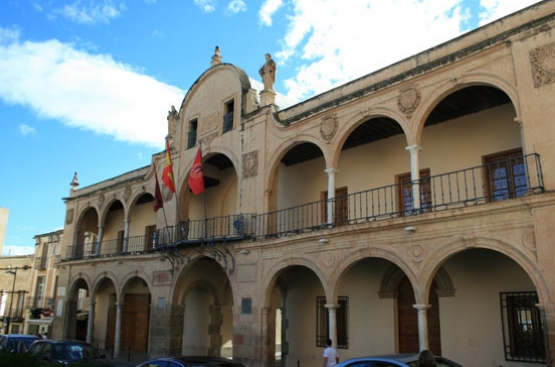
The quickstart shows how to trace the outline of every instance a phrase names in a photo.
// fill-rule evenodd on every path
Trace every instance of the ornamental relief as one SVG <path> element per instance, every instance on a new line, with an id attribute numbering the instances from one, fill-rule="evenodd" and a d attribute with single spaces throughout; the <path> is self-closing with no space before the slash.
<path id="1" fill-rule="evenodd" d="M 336 133 L 338 128 L 338 123 L 337 118 L 335 113 L 329 115 L 322 118 L 320 129 L 321 136 L 328 142 L 331 141 L 331 140 Z"/>
<path id="2" fill-rule="evenodd" d="M 68 209 L 66 213 L 66 224 L 72 224 L 74 218 L 74 214 L 75 210 L 73 209 Z"/>
<path id="3" fill-rule="evenodd" d="M 98 206 L 100 209 L 105 201 L 105 197 L 104 194 L 100 194 L 97 201 Z"/>
<path id="4" fill-rule="evenodd" d="M 539 47 L 530 51 L 530 61 L 534 83 L 534 87 L 538 88 L 545 85 L 551 84 L 555 82 L 555 42 L 553 42 L 540 47 Z"/>
<path id="5" fill-rule="evenodd" d="M 247 178 L 257 176 L 258 172 L 258 151 L 254 151 L 252 152 L 246 153 L 242 155 L 242 172 L 243 178 Z"/>
<path id="6" fill-rule="evenodd" d="M 127 203 L 132 194 L 132 190 L 130 185 L 127 185 L 124 190 L 124 192 L 123 197 L 126 203 Z"/>
<path id="7" fill-rule="evenodd" d="M 415 111 L 419 104 L 421 99 L 421 95 L 420 91 L 413 86 L 409 86 L 400 90 L 397 103 L 399 111 L 403 113 L 409 120 Z"/>

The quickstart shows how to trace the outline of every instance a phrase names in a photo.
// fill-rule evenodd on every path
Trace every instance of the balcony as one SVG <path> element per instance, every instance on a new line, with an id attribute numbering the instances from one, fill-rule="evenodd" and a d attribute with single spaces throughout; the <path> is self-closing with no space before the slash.
<path id="1" fill-rule="evenodd" d="M 420 215 L 433 212 L 503 201 L 543 192 L 544 188 L 540 158 L 536 153 L 524 156 L 519 156 L 489 164 L 422 178 L 418 181 L 390 185 L 353 193 L 330 200 L 322 200 L 293 207 L 260 214 L 237 214 L 226 216 L 181 222 L 177 225 L 158 229 L 152 237 L 138 236 L 115 240 L 102 241 L 99 248 L 97 243 L 88 248 L 82 245 L 68 247 L 65 260 L 77 260 L 89 258 L 141 254 L 177 247 L 191 247 L 249 239 L 257 241 L 287 235 L 381 220 Z M 415 192 L 420 194 L 419 200 L 415 201 L 413 196 Z M 328 223 L 328 213 L 332 213 L 333 219 Z"/>

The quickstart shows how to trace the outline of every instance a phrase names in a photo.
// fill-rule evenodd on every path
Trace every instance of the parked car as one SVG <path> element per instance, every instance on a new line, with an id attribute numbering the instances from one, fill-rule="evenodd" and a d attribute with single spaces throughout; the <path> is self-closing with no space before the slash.
<path id="1" fill-rule="evenodd" d="M 165 357 L 155 358 L 139 364 L 135 367 L 207 367 L 245 367 L 242 363 L 234 362 L 233 360 L 220 357 L 196 356 L 178 356 L 174 357 Z"/>
<path id="2" fill-rule="evenodd" d="M 62 365 L 72 365 L 103 366 L 116 367 L 111 361 L 107 360 L 105 356 L 100 354 L 98 350 L 88 343 L 81 341 L 68 341 L 46 340 L 38 340 L 30 347 L 29 352 L 37 354 L 41 359 L 53 363 L 58 363 Z"/>
<path id="3" fill-rule="evenodd" d="M 418 367 L 418 361 L 419 353 L 404 353 L 402 354 L 379 355 L 349 359 L 339 363 L 334 367 Z M 444 357 L 438 356 L 434 356 L 438 367 L 464 367 L 461 365 Z"/>
<path id="4" fill-rule="evenodd" d="M 0 350 L 7 350 L 13 352 L 19 353 L 27 351 L 30 347 L 33 342 L 40 339 L 39 337 L 34 335 L 16 334 L 6 334 L 4 335 L 0 335 Z"/>

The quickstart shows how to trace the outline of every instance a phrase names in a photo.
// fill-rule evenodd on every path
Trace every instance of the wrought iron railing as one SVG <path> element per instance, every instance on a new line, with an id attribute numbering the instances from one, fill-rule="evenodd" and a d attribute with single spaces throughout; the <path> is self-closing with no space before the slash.
<path id="1" fill-rule="evenodd" d="M 531 154 L 484 165 L 422 178 L 412 182 L 395 184 L 366 190 L 342 196 L 329 200 L 322 200 L 293 207 L 260 214 L 238 214 L 204 219 L 183 221 L 174 226 L 166 227 L 158 230 L 150 237 L 140 236 L 104 241 L 87 246 L 83 245 L 70 246 L 65 258 L 73 260 L 95 257 L 135 254 L 159 250 L 171 246 L 196 245 L 247 239 L 256 240 L 367 222 L 420 214 L 511 199 L 545 191 L 539 155 Z M 414 192 L 419 193 L 419 205 L 413 198 Z"/>

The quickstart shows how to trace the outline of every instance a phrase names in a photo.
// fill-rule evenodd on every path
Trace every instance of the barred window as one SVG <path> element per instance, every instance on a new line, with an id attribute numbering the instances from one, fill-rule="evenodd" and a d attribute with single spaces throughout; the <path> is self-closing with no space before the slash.
<path id="1" fill-rule="evenodd" d="M 344 296 L 339 296 L 337 302 L 339 306 L 336 310 L 337 345 L 338 348 L 344 349 L 348 349 L 348 327 L 347 329 L 348 321 L 348 297 Z M 327 297 L 319 296 L 317 297 L 316 314 L 317 319 L 316 322 L 317 327 L 316 334 L 316 347 L 327 347 L 326 342 L 329 337 L 329 314 L 328 310 L 325 306 Z"/>
<path id="2" fill-rule="evenodd" d="M 540 310 L 535 306 L 538 302 L 537 292 L 502 292 L 500 297 L 502 316 L 505 359 L 509 361 L 522 361 L 540 363 L 546 363 L 544 331 Z"/>

